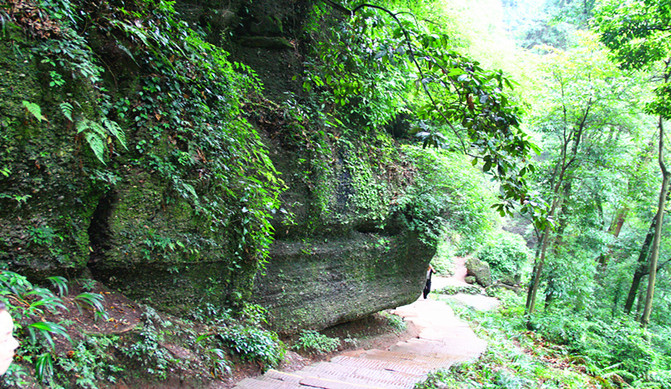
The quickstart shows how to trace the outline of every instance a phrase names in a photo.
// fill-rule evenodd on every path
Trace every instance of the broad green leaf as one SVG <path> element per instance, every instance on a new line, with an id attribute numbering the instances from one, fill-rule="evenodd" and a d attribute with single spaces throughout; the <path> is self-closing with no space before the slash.
<path id="1" fill-rule="evenodd" d="M 49 121 L 42 114 L 40 106 L 34 103 L 33 103 L 23 100 L 22 103 L 27 110 L 36 118 L 37 118 L 39 122 L 45 121 Z"/>
<path id="2" fill-rule="evenodd" d="M 105 164 L 104 157 L 106 147 L 105 143 L 105 139 L 101 137 L 98 133 L 94 132 L 87 132 L 84 136 L 90 147 L 99 161 Z"/>

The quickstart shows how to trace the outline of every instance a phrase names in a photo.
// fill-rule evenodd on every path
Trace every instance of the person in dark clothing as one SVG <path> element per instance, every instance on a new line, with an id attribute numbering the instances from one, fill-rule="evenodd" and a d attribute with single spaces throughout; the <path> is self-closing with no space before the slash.
<path id="1" fill-rule="evenodd" d="M 431 290 L 431 278 L 432 274 L 436 272 L 433 267 L 430 264 L 429 266 L 426 277 L 426 283 L 423 292 L 423 298 L 426 299 Z"/>

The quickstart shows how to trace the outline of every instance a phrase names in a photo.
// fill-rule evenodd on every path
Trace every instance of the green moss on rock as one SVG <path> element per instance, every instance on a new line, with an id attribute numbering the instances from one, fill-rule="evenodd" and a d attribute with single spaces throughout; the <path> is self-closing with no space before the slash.
<path id="1" fill-rule="evenodd" d="M 99 194 L 88 178 L 93 170 L 90 155 L 83 151 L 75 139 L 76 132 L 51 103 L 51 96 L 44 82 L 45 75 L 41 72 L 38 59 L 27 54 L 35 43 L 26 38 L 18 26 L 8 23 L 0 43 L 0 67 L 3 74 L 0 78 L 0 188 L 0 230 L 3 236 L 0 240 L 0 258 L 5 264 L 24 273 L 37 276 L 51 274 L 60 269 L 81 270 L 88 262 L 89 248 L 88 230 L 90 218 L 96 206 Z M 24 101 L 39 106 L 46 120 L 40 120 L 26 108 Z M 95 96 L 89 95 L 87 100 L 93 100 Z"/>

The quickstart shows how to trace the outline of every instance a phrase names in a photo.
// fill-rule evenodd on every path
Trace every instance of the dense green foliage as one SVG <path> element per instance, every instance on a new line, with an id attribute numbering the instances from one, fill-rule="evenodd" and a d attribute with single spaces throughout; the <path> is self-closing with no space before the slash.
<path id="1" fill-rule="evenodd" d="M 27 32 L 43 37 L 31 51 L 21 47 L 12 39 L 5 41 L 12 48 L 15 61 L 36 64 L 37 77 L 49 81 L 43 91 L 31 90 L 29 95 L 12 95 L 7 104 L 23 105 L 32 118 L 19 114 L 3 117 L 3 199 L 6 211 L 18 213 L 55 238 L 35 242 L 62 264 L 79 268 L 87 261 L 88 250 L 65 252 L 58 248 L 65 243 L 95 247 L 100 236 L 85 237 L 85 227 L 41 215 L 39 210 L 46 200 L 29 189 L 39 182 L 48 190 L 59 184 L 63 172 L 49 168 L 52 163 L 72 168 L 69 181 L 82 188 L 88 199 L 84 209 L 89 218 L 95 207 L 89 202 L 116 192 L 131 193 L 142 197 L 132 204 L 118 204 L 119 217 L 111 229 L 127 235 L 126 243 L 104 254 L 111 261 L 127 261 L 128 254 L 136 261 L 161 263 L 165 266 L 179 268 L 182 264 L 226 253 L 230 271 L 248 275 L 227 275 L 223 280 L 232 290 L 230 300 L 239 300 L 257 268 L 266 258 L 272 230 L 270 222 L 281 184 L 256 131 L 242 117 L 243 102 L 256 98 L 260 90 L 259 82 L 248 67 L 230 62 L 223 50 L 208 43 L 176 17 L 171 3 L 140 2 L 128 7 L 112 3 L 102 7 L 86 2 L 55 2 L 44 5 L 44 17 L 49 23 L 39 24 L 37 20 L 19 19 L 20 5 L 9 5 L 8 10 Z M 31 131 L 50 131 L 58 134 L 53 147 L 77 148 L 77 153 L 54 159 L 43 153 L 30 159 L 35 161 L 34 173 L 14 159 L 18 148 L 25 153 L 31 148 L 22 140 Z M 123 214 L 137 212 L 133 207 L 145 202 L 144 213 L 153 201 L 160 201 L 161 207 L 174 220 L 171 228 L 146 226 L 142 216 Z M 25 264 L 36 249 L 17 256 L 17 247 L 27 242 L 10 234 L 3 242 L 2 251 L 16 264 Z M 139 182 L 152 189 L 138 192 L 132 184 Z M 101 58 L 114 59 L 114 66 L 104 63 Z M 88 150 L 78 150 L 84 140 Z M 74 139 L 75 144 L 65 145 L 66 139 Z M 103 46 L 100 40 L 104 35 L 108 40 Z M 79 236 L 68 231 L 78 228 Z M 35 228 L 26 223 L 25 230 Z"/>
<path id="2" fill-rule="evenodd" d="M 327 91 L 323 98 L 336 109 L 341 109 L 351 113 L 349 117 L 363 124 L 380 124 L 389 121 L 397 111 L 398 100 L 404 101 L 403 109 L 417 124 L 412 133 L 422 138 L 424 146 L 441 146 L 473 155 L 473 165 L 481 161 L 483 169 L 500 181 L 501 194 L 497 209 L 503 214 L 511 211 L 518 202 L 529 205 L 524 175 L 534 168 L 527 163 L 530 155 L 536 148 L 520 128 L 520 109 L 509 96 L 508 91 L 513 86 L 502 72 L 485 70 L 478 62 L 454 50 L 449 36 L 430 23 L 421 23 L 402 12 L 395 13 L 381 6 L 363 4 L 346 12 L 352 15 L 344 29 L 322 29 L 323 40 L 329 43 L 316 46 L 316 56 L 320 61 L 311 65 L 305 88 L 321 88 Z M 379 94 L 379 89 L 386 90 L 385 94 Z M 365 112 L 369 107 L 373 109 L 372 113 Z"/>
<path id="3" fill-rule="evenodd" d="M 406 221 L 411 228 L 436 241 L 443 236 L 444 228 L 451 232 L 454 239 L 472 247 L 492 228 L 495 219 L 490 208 L 495 200 L 488 188 L 488 184 L 480 172 L 470 166 L 461 155 L 437 149 L 422 149 L 418 147 L 404 147 L 407 156 L 419 170 L 419 175 L 404 197 L 398 200 L 398 207 L 405 211 L 404 214 L 410 215 Z"/>
<path id="4" fill-rule="evenodd" d="M 492 272 L 493 278 L 503 280 L 510 284 L 517 284 L 522 275 L 526 274 L 530 253 L 523 238 L 516 234 L 508 233 L 504 231 L 491 235 L 474 254 L 478 259 L 486 262 L 490 265 Z"/>
<path id="5" fill-rule="evenodd" d="M 287 350 L 251 300 L 255 277 L 261 274 L 275 236 L 302 241 L 304 256 L 314 255 L 310 242 L 328 242 L 332 235 L 376 234 L 378 250 L 391 247 L 389 235 L 399 229 L 416 233 L 423 245 L 438 249 L 434 267 L 446 273 L 452 256 L 470 254 L 489 263 L 496 278 L 513 288 L 529 283 L 526 310 L 519 296 L 509 297 L 502 311 L 488 316 L 463 312 L 481 325 L 492 346 L 478 362 L 433 375 L 424 386 L 467 387 L 668 387 L 671 353 L 668 222 L 663 222 L 668 179 L 661 182 L 654 156 L 664 173 L 665 127 L 671 115 L 670 7 L 665 1 L 456 1 L 291 2 L 291 7 L 244 1 L 221 28 L 227 9 L 206 14 L 196 23 L 169 1 L 0 1 L 0 157 L 0 295 L 17 321 L 23 365 L 14 365 L 4 382 L 23 386 L 22 366 L 34 367 L 37 382 L 54 387 L 95 387 L 101 382 L 112 384 L 123 372 L 165 379 L 173 372 L 199 368 L 215 379 L 229 374 L 233 362 L 278 366 Z M 73 336 L 56 318 L 66 305 L 96 320 L 109 320 L 102 295 L 90 291 L 93 281 L 77 281 L 83 292 L 69 297 L 66 276 L 75 277 L 88 267 L 125 292 L 156 288 L 142 300 L 190 317 L 198 324 L 170 320 L 151 307 L 144 307 L 137 329 L 126 335 Z M 291 72 L 281 77 L 288 90 L 265 91 L 260 76 L 242 61 L 249 52 L 235 38 L 253 31 L 246 19 L 256 6 L 279 12 L 272 38 L 283 38 L 284 50 L 266 61 L 293 56 Z M 307 329 L 293 347 L 315 353 L 335 351 L 341 342 Z M 180 360 L 165 344 L 197 350 L 198 358 Z M 500 230 L 503 214 L 524 237 Z M 506 38 L 508 30 L 517 40 L 517 48 Z M 4 269 L 20 270 L 33 280 Z M 119 278 L 134 277 L 131 285 Z"/>
<path id="6" fill-rule="evenodd" d="M 321 354 L 322 353 L 329 353 L 337 350 L 341 342 L 339 338 L 332 338 L 312 330 L 303 330 L 301 333 L 297 341 L 294 346 L 294 349 Z"/>

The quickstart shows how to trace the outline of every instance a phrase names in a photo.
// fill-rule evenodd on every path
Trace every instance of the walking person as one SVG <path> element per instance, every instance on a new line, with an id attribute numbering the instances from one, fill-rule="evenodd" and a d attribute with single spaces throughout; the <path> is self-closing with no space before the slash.
<path id="1" fill-rule="evenodd" d="M 423 298 L 426 299 L 431 290 L 431 275 L 437 272 L 434 269 L 430 264 L 429 267 L 427 271 L 426 279 L 426 283 L 423 292 Z"/>

